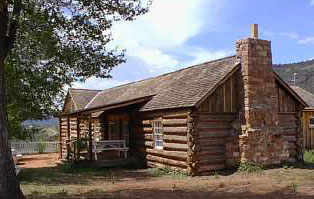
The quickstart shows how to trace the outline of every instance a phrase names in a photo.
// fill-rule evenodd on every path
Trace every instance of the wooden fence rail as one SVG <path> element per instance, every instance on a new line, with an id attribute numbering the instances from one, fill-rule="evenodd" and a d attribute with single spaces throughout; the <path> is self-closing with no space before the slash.
<path id="1" fill-rule="evenodd" d="M 59 147 L 60 143 L 58 142 L 23 142 L 11 141 L 11 147 L 14 148 L 17 153 L 24 154 L 28 154 L 45 153 L 54 153 L 59 151 Z"/>

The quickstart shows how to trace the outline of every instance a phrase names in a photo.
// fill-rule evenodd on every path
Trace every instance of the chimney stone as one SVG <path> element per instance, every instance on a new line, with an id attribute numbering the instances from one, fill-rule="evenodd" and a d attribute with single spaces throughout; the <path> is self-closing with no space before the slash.
<path id="1" fill-rule="evenodd" d="M 244 115 L 242 129 L 242 134 L 239 139 L 241 155 L 241 161 L 258 164 L 267 165 L 280 163 L 280 157 L 282 157 L 287 153 L 284 149 L 283 137 L 279 132 L 278 97 L 274 73 L 272 67 L 272 63 L 271 42 L 266 40 L 257 39 L 257 30 L 255 25 L 252 25 L 255 38 L 248 38 L 236 41 L 236 57 L 241 64 L 241 69 L 243 84 L 243 100 L 242 115 Z"/>

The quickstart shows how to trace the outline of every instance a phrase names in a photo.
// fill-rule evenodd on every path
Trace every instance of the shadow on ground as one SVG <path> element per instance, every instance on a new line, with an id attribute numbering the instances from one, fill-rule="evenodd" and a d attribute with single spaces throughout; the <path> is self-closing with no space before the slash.
<path id="1" fill-rule="evenodd" d="M 192 199 L 190 198 L 197 199 L 211 198 L 220 199 L 256 199 L 313 199 L 313 196 L 296 193 L 292 193 L 288 188 L 266 193 L 259 194 L 248 191 L 243 191 L 238 193 L 232 192 L 228 192 L 228 189 L 220 188 L 222 189 L 218 189 L 210 191 L 197 191 L 177 190 L 175 189 L 171 190 L 149 189 L 122 190 L 112 192 L 104 192 L 95 190 L 85 193 L 69 196 L 65 193 L 60 193 L 60 194 L 44 196 L 36 195 L 35 193 L 27 196 L 28 199 L 149 199 Z"/>
<path id="2" fill-rule="evenodd" d="M 31 168 L 23 169 L 19 175 L 19 179 L 21 184 L 29 184 L 50 186 L 71 185 L 88 185 L 94 183 L 98 181 L 102 182 L 107 181 L 109 182 L 113 180 L 117 182 L 126 181 L 132 181 L 145 180 L 148 178 L 152 177 L 149 173 L 144 170 L 133 169 L 123 168 L 78 168 L 69 170 L 65 169 L 59 166 L 54 167 L 40 168 Z"/>

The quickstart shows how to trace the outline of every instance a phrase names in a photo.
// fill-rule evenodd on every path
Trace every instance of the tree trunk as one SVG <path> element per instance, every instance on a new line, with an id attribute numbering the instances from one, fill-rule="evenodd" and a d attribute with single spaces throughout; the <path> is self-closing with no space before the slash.
<path id="1" fill-rule="evenodd" d="M 4 65 L 6 52 L 6 42 L 7 16 L 7 9 L 5 3 L 1 0 L 0 7 L 0 199 L 23 199 L 25 198 L 20 188 L 19 183 L 16 176 L 15 168 L 12 156 L 11 148 L 9 140 L 7 124 L 6 107 L 6 98 L 5 75 L 5 69 Z"/>

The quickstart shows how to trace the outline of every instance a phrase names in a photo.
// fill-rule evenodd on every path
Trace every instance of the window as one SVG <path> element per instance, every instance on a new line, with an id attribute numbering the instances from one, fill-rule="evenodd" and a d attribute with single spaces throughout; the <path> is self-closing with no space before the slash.
<path id="1" fill-rule="evenodd" d="M 163 133 L 162 120 L 156 120 L 152 122 L 153 130 L 154 147 L 156 149 L 163 149 Z"/>
<path id="2" fill-rule="evenodd" d="M 313 117 L 311 118 L 310 119 L 310 128 L 314 128 L 314 117 Z"/>

